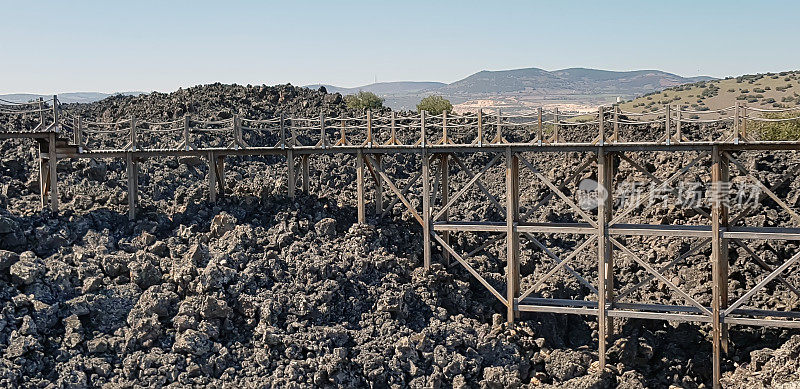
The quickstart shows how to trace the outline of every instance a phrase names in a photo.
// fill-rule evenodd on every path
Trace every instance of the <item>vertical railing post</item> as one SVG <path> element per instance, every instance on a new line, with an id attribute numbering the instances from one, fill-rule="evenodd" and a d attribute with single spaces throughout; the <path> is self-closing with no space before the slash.
<path id="1" fill-rule="evenodd" d="M 682 124 L 682 115 L 680 103 L 675 106 L 676 116 L 676 131 L 675 142 L 677 143 L 681 143 L 683 139 L 681 126 Z"/>
<path id="2" fill-rule="evenodd" d="M 240 148 L 239 139 L 239 131 L 238 118 L 239 120 L 238 114 L 233 114 L 232 119 L 233 144 L 234 149 L 238 150 Z"/>
<path id="3" fill-rule="evenodd" d="M 597 154 L 598 177 L 597 196 L 597 213 L 598 217 L 597 226 L 598 250 L 598 331 L 599 337 L 598 342 L 599 348 L 598 352 L 601 369 L 606 365 L 606 349 L 608 338 L 613 332 L 613 320 L 607 316 L 606 304 L 613 303 L 614 278 L 613 273 L 613 252 L 608 231 L 608 225 L 613 213 L 613 154 L 607 153 L 604 147 L 599 147 Z"/>
<path id="4" fill-rule="evenodd" d="M 605 140 L 604 117 L 604 108 L 605 107 L 602 106 L 598 107 L 598 143 L 601 147 L 605 144 Z"/>
<path id="5" fill-rule="evenodd" d="M 79 153 L 82 152 L 83 147 L 82 146 L 82 132 L 81 125 L 82 125 L 80 116 L 73 118 L 73 142 L 77 148 Z"/>
<path id="6" fill-rule="evenodd" d="M 740 128 L 739 126 L 740 112 L 739 101 L 735 101 L 734 112 L 734 143 L 737 144 L 739 143 Z"/>
<path id="7" fill-rule="evenodd" d="M 506 147 L 505 151 L 506 167 L 506 241 L 507 253 L 506 280 L 507 288 L 506 292 L 507 308 L 507 324 L 513 325 L 518 306 L 517 297 L 519 293 L 519 236 L 517 225 L 519 218 L 518 206 L 519 194 L 518 186 L 519 174 L 519 160 L 510 147 Z"/>
<path id="8" fill-rule="evenodd" d="M 57 97 L 57 95 L 53 95 L 53 106 L 52 108 L 53 112 L 54 127 L 57 132 L 59 130 L 58 126 L 59 120 L 59 103 Z"/>
<path id="9" fill-rule="evenodd" d="M 421 130 L 420 143 L 423 148 L 427 146 L 426 125 L 426 111 L 421 109 L 420 114 L 420 128 Z"/>
<path id="10" fill-rule="evenodd" d="M 747 106 L 744 102 L 743 104 L 742 102 L 741 107 L 742 120 L 741 125 L 741 133 L 744 138 L 748 137 L 747 123 L 748 115 L 747 110 Z"/>
<path id="11" fill-rule="evenodd" d="M 321 141 L 320 141 L 323 149 L 325 149 L 329 147 L 328 137 L 327 136 L 325 130 L 325 116 L 324 112 L 320 114 L 320 127 Z"/>
<path id="12" fill-rule="evenodd" d="M 137 137 L 137 125 L 135 116 L 131 116 L 130 121 L 130 128 L 129 132 L 130 138 L 130 150 L 132 151 L 136 151 L 137 149 L 138 142 Z"/>
<path id="13" fill-rule="evenodd" d="M 280 148 L 285 150 L 286 146 L 286 138 L 285 125 L 284 114 L 282 111 L 279 115 L 279 124 Z"/>
<path id="14" fill-rule="evenodd" d="M 186 114 L 183 118 L 183 129 L 184 149 L 187 151 L 191 149 L 192 148 L 190 140 L 190 115 Z"/>
<path id="15" fill-rule="evenodd" d="M 45 126 L 45 122 L 44 111 L 45 111 L 44 106 L 44 101 L 42 97 L 38 97 L 38 103 L 39 117 L 41 125 L 41 129 L 44 130 Z"/>
<path id="16" fill-rule="evenodd" d="M 367 110 L 366 112 L 367 122 L 367 131 L 366 146 L 368 147 L 372 147 L 373 143 L 373 136 L 372 119 L 372 115 L 371 110 Z"/>
<path id="17" fill-rule="evenodd" d="M 498 144 L 503 143 L 502 128 L 502 114 L 500 109 L 498 107 L 497 111 L 496 130 L 496 136 L 494 142 Z"/>
<path id="18" fill-rule="evenodd" d="M 483 133 L 483 114 L 482 109 L 479 108 L 477 114 L 477 141 L 478 147 L 482 147 L 483 145 L 484 138 Z"/>
<path id="19" fill-rule="evenodd" d="M 619 140 L 619 115 L 620 109 L 618 104 L 614 106 L 613 117 L 614 122 L 613 129 L 614 132 L 613 137 L 613 142 L 618 144 Z"/>
<path id="20" fill-rule="evenodd" d="M 448 136 L 447 121 L 447 111 L 443 111 L 442 114 L 442 124 L 443 134 L 441 142 L 444 146 L 445 145 L 451 142 L 450 141 Z"/>
<path id="21" fill-rule="evenodd" d="M 666 144 L 669 145 L 671 144 L 671 136 L 672 138 L 671 129 L 671 120 L 670 122 L 671 116 L 671 112 L 670 105 L 668 104 L 664 106 L 665 112 L 665 122 L 666 140 Z"/>
<path id="22" fill-rule="evenodd" d="M 555 107 L 554 110 L 554 121 L 553 119 L 554 124 L 553 143 L 558 143 L 560 139 L 560 124 L 559 112 L 558 107 Z"/>
<path id="23" fill-rule="evenodd" d="M 396 137 L 396 112 L 392 110 L 391 115 L 391 137 L 388 143 L 386 144 L 395 145 L 400 144 Z"/>
<path id="24" fill-rule="evenodd" d="M 540 107 L 537 109 L 538 127 L 537 131 L 538 133 L 538 139 L 537 143 L 540 147 L 543 143 L 543 138 L 544 134 L 543 125 L 543 109 L 544 108 Z"/>

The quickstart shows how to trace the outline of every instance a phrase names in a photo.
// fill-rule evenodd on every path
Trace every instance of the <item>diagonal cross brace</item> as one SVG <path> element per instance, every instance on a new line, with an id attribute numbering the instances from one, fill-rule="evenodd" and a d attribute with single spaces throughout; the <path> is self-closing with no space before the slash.
<path id="1" fill-rule="evenodd" d="M 795 254 L 795 255 L 773 271 L 764 279 L 756 285 L 727 308 L 722 314 L 722 316 L 726 316 L 749 300 L 753 295 L 778 276 L 790 266 L 800 259 L 800 253 Z"/>
<path id="2" fill-rule="evenodd" d="M 526 159 L 522 155 L 517 155 L 522 163 L 531 170 L 537 178 L 547 186 L 571 208 L 587 222 L 593 227 L 597 229 L 597 223 L 584 211 L 578 206 L 549 180 L 543 175 Z"/>
<path id="3" fill-rule="evenodd" d="M 433 220 L 434 222 L 439 220 L 460 198 L 465 193 L 479 180 L 481 176 L 487 172 L 490 168 L 494 166 L 501 156 L 501 154 L 497 154 L 488 164 L 483 167 L 483 169 L 476 174 L 463 186 L 459 192 L 449 200 L 447 204 L 434 215 Z"/>
<path id="4" fill-rule="evenodd" d="M 508 306 L 508 301 L 491 285 L 448 244 L 440 236 L 434 232 L 431 232 L 432 237 L 462 265 L 471 274 L 485 287 L 506 306 Z"/>
<path id="5" fill-rule="evenodd" d="M 613 237 L 609 237 L 610 241 L 628 255 L 635 261 L 662 282 L 682 296 L 685 300 L 698 308 L 708 316 L 713 316 L 713 313 L 669 280 L 662 274 L 655 269 L 652 265 L 642 259 Z"/>
<path id="6" fill-rule="evenodd" d="M 703 158 L 710 154 L 706 151 L 704 151 L 691 161 L 679 171 L 664 181 L 657 187 L 660 189 L 666 188 L 678 179 L 684 175 Z M 653 191 L 649 194 L 639 199 L 633 206 L 629 207 L 624 210 L 610 221 L 609 224 L 616 224 L 631 212 L 637 208 L 643 203 L 651 199 L 654 193 Z"/>
<path id="7" fill-rule="evenodd" d="M 519 300 L 522 300 L 535 291 L 554 274 L 560 269 L 568 264 L 568 262 L 578 255 L 578 254 L 597 238 L 597 236 L 591 236 L 574 250 L 570 254 L 543 276 L 529 288 L 525 292 L 520 295 Z"/>
<path id="8" fill-rule="evenodd" d="M 371 156 L 364 154 L 365 159 L 369 168 L 377 171 L 377 172 L 383 179 L 389 187 L 406 207 L 412 215 L 420 224 L 420 225 L 424 225 L 423 219 L 417 211 L 411 204 L 404 194 L 399 190 L 390 178 Z"/>

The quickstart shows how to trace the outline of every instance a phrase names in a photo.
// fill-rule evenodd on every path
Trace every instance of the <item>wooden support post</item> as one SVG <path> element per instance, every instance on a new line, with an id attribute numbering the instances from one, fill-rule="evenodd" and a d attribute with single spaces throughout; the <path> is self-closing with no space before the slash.
<path id="1" fill-rule="evenodd" d="M 294 199 L 296 190 L 296 174 L 293 151 L 288 149 L 286 159 L 287 157 L 287 193 L 290 198 Z M 281 123 L 283 122 L 281 119 Z"/>
<path id="2" fill-rule="evenodd" d="M 308 153 L 301 155 L 302 183 L 302 191 L 306 194 L 310 194 L 310 178 L 309 157 Z"/>
<path id="3" fill-rule="evenodd" d="M 129 209 L 128 216 L 129 220 L 134 220 L 136 216 L 136 210 L 138 201 L 138 164 L 132 152 L 126 152 L 127 182 L 127 186 Z"/>
<path id="4" fill-rule="evenodd" d="M 423 231 L 423 260 L 424 268 L 427 269 L 431 266 L 431 224 L 430 199 L 430 174 L 429 169 L 430 161 L 428 155 L 427 149 L 423 148 L 421 155 L 422 173 L 422 193 L 423 197 L 422 202 L 423 223 L 422 227 Z M 424 129 L 424 120 L 423 122 L 423 131 Z"/>
<path id="5" fill-rule="evenodd" d="M 479 109 L 477 115 L 477 141 L 478 147 L 482 147 L 483 145 L 484 140 L 483 129 L 483 120 L 482 109 Z"/>
<path id="6" fill-rule="evenodd" d="M 356 176 L 357 184 L 357 213 L 358 223 L 362 224 L 366 222 L 365 211 L 365 190 L 364 157 L 363 153 L 360 149 L 356 154 L 357 178 Z"/>
<path id="7" fill-rule="evenodd" d="M 219 196 L 222 197 L 225 195 L 225 191 L 226 185 L 224 173 L 224 155 L 218 155 L 216 159 L 216 167 L 217 171 L 216 172 Z"/>
<path id="8" fill-rule="evenodd" d="M 49 161 L 45 158 L 41 149 L 39 149 L 39 179 L 40 199 L 42 210 L 46 209 L 48 201 L 49 179 Z"/>
<path id="9" fill-rule="evenodd" d="M 712 150 L 712 164 L 711 168 L 712 188 L 712 271 L 712 322 L 713 340 L 712 351 L 713 387 L 720 388 L 722 352 L 727 352 L 727 331 L 721 320 L 721 314 L 727 305 L 728 263 L 728 241 L 722 237 L 722 231 L 726 230 L 727 218 L 728 186 L 727 182 L 729 174 L 727 162 L 716 145 Z"/>
<path id="10" fill-rule="evenodd" d="M 57 182 L 57 160 L 56 137 L 55 133 L 49 133 L 48 148 L 48 158 L 49 166 L 48 170 L 50 203 L 52 212 L 57 213 L 59 205 L 59 198 Z"/>
<path id="11" fill-rule="evenodd" d="M 208 160 L 208 181 L 209 199 L 211 203 L 216 202 L 217 194 L 216 192 L 217 188 L 217 180 L 215 164 L 215 159 L 216 157 L 214 152 L 208 152 L 207 158 Z"/>
<path id="12" fill-rule="evenodd" d="M 619 105 L 615 105 L 614 107 L 613 116 L 614 123 L 613 130 L 614 131 L 613 140 L 615 143 L 619 142 L 619 114 L 620 110 Z"/>
<path id="13" fill-rule="evenodd" d="M 543 109 L 544 108 L 540 107 L 537 109 L 538 123 L 538 139 L 537 143 L 540 147 L 541 146 L 543 142 L 544 131 L 543 130 Z"/>
<path id="14" fill-rule="evenodd" d="M 675 142 L 677 143 L 681 143 L 682 141 L 682 132 L 681 127 L 682 121 L 681 108 L 679 104 L 675 106 L 676 116 L 676 131 Z"/>
<path id="15" fill-rule="evenodd" d="M 382 178 L 378 173 L 375 176 L 375 215 L 379 217 L 383 211 L 383 195 L 384 183 Z M 375 167 L 379 170 L 382 170 L 382 154 L 376 154 L 374 155 L 377 166 Z"/>
<path id="16" fill-rule="evenodd" d="M 517 297 L 519 293 L 519 234 L 517 230 L 517 224 L 519 220 L 518 204 L 519 194 L 518 188 L 519 170 L 519 161 L 517 156 L 513 153 L 511 148 L 507 147 L 505 151 L 506 167 L 506 236 L 507 256 L 506 279 L 507 286 L 506 299 L 508 303 L 507 308 L 507 321 L 509 325 L 513 325 L 515 317 L 517 313 Z"/>
<path id="17" fill-rule="evenodd" d="M 613 255 L 612 246 L 608 232 L 608 225 L 613 213 L 613 154 L 607 153 L 602 146 L 597 153 L 598 178 L 597 197 L 597 210 L 598 220 L 597 224 L 598 248 L 598 329 L 599 336 L 598 343 L 599 347 L 598 354 L 601 368 L 606 365 L 606 348 L 609 337 L 613 335 L 613 320 L 607 316 L 606 304 L 613 303 L 614 298 Z"/>
<path id="18" fill-rule="evenodd" d="M 445 153 L 440 154 L 440 167 L 441 203 L 444 207 L 449 201 L 449 154 Z M 450 245 L 450 231 L 443 231 L 443 238 L 446 244 Z M 450 255 L 448 251 L 444 249 L 443 256 L 445 263 L 449 265 L 450 261 Z M 445 210 L 442 218 L 445 222 L 449 220 L 449 210 Z M 435 198 L 436 193 L 433 193 Z"/>

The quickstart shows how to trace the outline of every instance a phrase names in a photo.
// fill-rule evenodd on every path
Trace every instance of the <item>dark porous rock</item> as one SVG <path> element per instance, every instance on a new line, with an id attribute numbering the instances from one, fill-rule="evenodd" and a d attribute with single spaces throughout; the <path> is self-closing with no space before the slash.
<path id="1" fill-rule="evenodd" d="M 316 233 L 321 237 L 326 237 L 328 238 L 336 236 L 336 223 L 335 219 L 331 218 L 324 218 L 317 222 L 314 226 Z"/>
<path id="2" fill-rule="evenodd" d="M 206 333 L 200 332 L 195 330 L 189 329 L 177 336 L 173 348 L 174 352 L 199 356 L 203 356 L 211 351 L 212 343 Z"/>
<path id="3" fill-rule="evenodd" d="M 39 277 L 45 273 L 46 269 L 45 263 L 31 251 L 28 251 L 21 254 L 18 261 L 11 265 L 9 270 L 13 281 L 20 286 L 29 285 L 36 281 Z"/>
<path id="4" fill-rule="evenodd" d="M 8 269 L 8 268 L 19 260 L 19 255 L 13 252 L 5 250 L 0 250 L 0 271 Z"/>
<path id="5" fill-rule="evenodd" d="M 578 376 L 585 375 L 589 368 L 593 358 L 588 353 L 574 350 L 567 350 L 557 349 L 550 352 L 545 358 L 545 368 L 548 375 L 559 381 L 566 381 Z"/>

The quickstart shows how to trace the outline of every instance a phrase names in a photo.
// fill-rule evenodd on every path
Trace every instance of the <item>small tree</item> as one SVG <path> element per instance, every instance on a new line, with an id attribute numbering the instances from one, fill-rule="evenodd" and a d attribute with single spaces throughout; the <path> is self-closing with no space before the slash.
<path id="1" fill-rule="evenodd" d="M 371 92 L 360 91 L 354 95 L 348 95 L 344 97 L 345 102 L 348 108 L 351 109 L 363 110 L 364 109 L 378 109 L 383 107 L 384 99 L 379 97 Z"/>
<path id="2" fill-rule="evenodd" d="M 441 96 L 436 95 L 433 95 L 423 98 L 417 106 L 417 111 L 421 111 L 424 110 L 434 115 L 438 115 L 445 111 L 452 111 L 453 106 L 449 101 Z"/>

